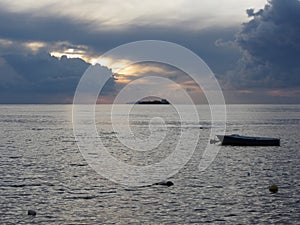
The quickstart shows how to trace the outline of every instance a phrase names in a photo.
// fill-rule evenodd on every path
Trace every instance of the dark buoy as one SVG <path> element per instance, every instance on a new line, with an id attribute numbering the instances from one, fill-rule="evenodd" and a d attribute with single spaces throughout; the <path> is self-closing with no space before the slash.
<path id="1" fill-rule="evenodd" d="M 36 211 L 32 210 L 28 210 L 27 215 L 34 216 L 36 216 L 37 212 L 36 214 Z"/>
<path id="2" fill-rule="evenodd" d="M 161 185 L 169 187 L 174 185 L 175 184 L 171 181 L 161 181 L 163 182 L 155 183 L 155 185 Z"/>
<path id="3" fill-rule="evenodd" d="M 249 177 L 251 175 L 249 171 L 247 174 Z"/>
<path id="4" fill-rule="evenodd" d="M 175 184 L 171 181 L 167 181 L 165 185 L 169 187 L 174 185 Z"/>
<path id="5" fill-rule="evenodd" d="M 269 191 L 273 193 L 277 193 L 278 191 L 278 186 L 274 184 L 273 183 L 270 187 L 269 185 Z"/>

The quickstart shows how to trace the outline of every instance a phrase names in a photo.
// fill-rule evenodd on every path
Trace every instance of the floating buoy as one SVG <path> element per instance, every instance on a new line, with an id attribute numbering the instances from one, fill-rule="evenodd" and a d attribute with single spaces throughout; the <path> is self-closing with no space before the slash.
<path id="1" fill-rule="evenodd" d="M 168 186 L 169 187 L 174 185 L 175 184 L 171 181 L 161 181 L 163 182 L 155 183 L 155 185 L 159 185 Z"/>
<path id="2" fill-rule="evenodd" d="M 249 177 L 251 175 L 249 171 L 247 174 Z"/>
<path id="3" fill-rule="evenodd" d="M 27 215 L 36 216 L 37 212 L 36 214 L 36 211 L 32 210 L 28 210 Z"/>
<path id="4" fill-rule="evenodd" d="M 166 186 L 171 187 L 169 186 L 173 186 L 175 184 L 171 181 L 167 181 L 166 184 Z"/>
<path id="5" fill-rule="evenodd" d="M 278 191 L 278 186 L 274 184 L 273 183 L 270 187 L 269 185 L 269 191 L 273 193 L 277 193 Z"/>

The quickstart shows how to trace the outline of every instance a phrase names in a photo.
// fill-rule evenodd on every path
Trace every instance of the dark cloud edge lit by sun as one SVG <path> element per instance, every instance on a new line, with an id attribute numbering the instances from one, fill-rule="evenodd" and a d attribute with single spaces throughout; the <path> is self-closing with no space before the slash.
<path id="1" fill-rule="evenodd" d="M 27 0 L 20 3 L 4 0 L 0 0 L 0 103 L 72 103 L 74 93 L 80 78 L 88 67 L 94 64 L 96 58 L 105 52 L 122 44 L 140 40 L 160 40 L 173 42 L 192 50 L 205 61 L 215 74 L 224 92 L 226 103 L 300 103 L 300 59 L 300 0 L 260 0 L 243 2 L 235 0 L 228 1 L 224 7 L 218 7 L 217 1 L 206 2 L 202 1 L 166 1 L 160 5 L 154 1 L 146 1 L 139 3 L 131 1 L 77 1 L 77 5 L 59 1 L 42 1 L 38 3 L 31 0 Z M 115 75 L 107 84 L 102 93 L 102 103 L 110 103 L 121 88 L 136 77 L 152 75 L 163 75 L 182 85 L 191 95 L 196 103 L 205 103 L 201 90 L 181 71 L 171 66 L 150 62 L 123 68 L 128 59 L 116 59 L 106 58 L 99 63 Z"/>

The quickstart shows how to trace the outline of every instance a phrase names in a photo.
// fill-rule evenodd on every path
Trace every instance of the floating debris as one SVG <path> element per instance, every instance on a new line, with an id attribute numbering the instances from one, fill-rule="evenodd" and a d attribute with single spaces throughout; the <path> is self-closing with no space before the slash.
<path id="1" fill-rule="evenodd" d="M 153 185 L 157 185 L 168 186 L 169 187 L 174 185 L 175 184 L 171 181 L 163 181 L 161 182 L 156 183 Z"/>
<path id="2" fill-rule="evenodd" d="M 28 210 L 27 215 L 34 216 L 36 216 L 37 212 L 36 214 L 36 211 L 32 210 Z"/>
<path id="3" fill-rule="evenodd" d="M 277 193 L 278 191 L 278 186 L 274 184 L 273 183 L 270 187 L 269 185 L 269 191 L 273 193 Z"/>
<path id="4" fill-rule="evenodd" d="M 210 144 L 215 144 L 221 142 L 218 140 L 210 139 Z"/>

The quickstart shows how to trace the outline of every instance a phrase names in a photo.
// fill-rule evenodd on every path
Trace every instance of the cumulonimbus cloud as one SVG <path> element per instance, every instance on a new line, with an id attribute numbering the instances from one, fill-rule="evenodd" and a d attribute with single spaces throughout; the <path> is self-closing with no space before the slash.
<path id="1" fill-rule="evenodd" d="M 300 65 L 299 61 L 300 49 L 300 0 L 269 0 L 268 4 L 263 9 L 256 11 L 252 9 L 247 10 L 248 16 L 252 19 L 248 22 L 243 24 L 242 29 L 236 36 L 236 44 L 240 47 L 243 52 L 243 56 L 239 62 L 237 69 L 231 73 L 232 77 L 231 81 L 242 88 L 264 87 L 283 88 L 299 88 L 300 84 Z"/>

